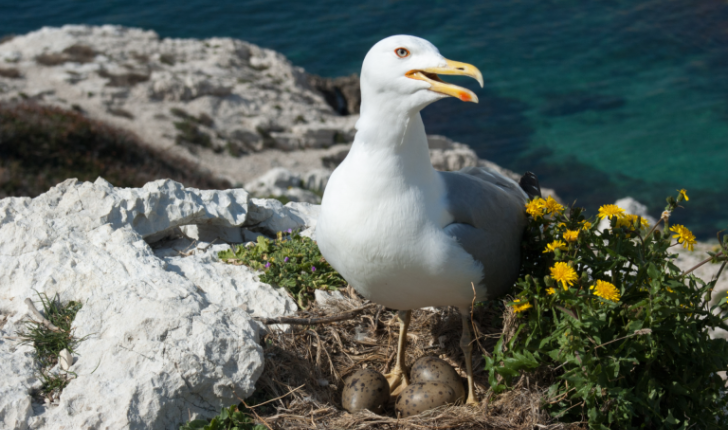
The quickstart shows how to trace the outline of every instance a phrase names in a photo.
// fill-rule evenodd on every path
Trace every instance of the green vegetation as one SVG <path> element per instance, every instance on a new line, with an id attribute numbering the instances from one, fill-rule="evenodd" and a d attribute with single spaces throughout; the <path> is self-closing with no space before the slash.
<path id="1" fill-rule="evenodd" d="M 678 204 L 689 199 L 683 189 L 676 198 L 669 197 L 666 210 L 659 222 L 664 224 L 662 233 L 641 218 L 627 214 L 615 205 L 601 206 L 598 217 L 608 219 L 612 226 L 600 233 L 595 226 L 597 219 L 586 220 L 580 207 L 566 210 L 552 199 L 536 199 L 528 204 L 529 222 L 526 260 L 516 290 L 516 297 L 510 304 L 518 316 L 516 334 L 501 337 L 492 356 L 486 358 L 492 388 L 497 392 L 506 390 L 520 377 L 531 375 L 533 381 L 539 375 L 549 388 L 543 404 L 553 416 L 564 422 L 577 421 L 588 422 L 590 428 L 649 429 L 728 429 L 728 398 L 725 394 L 725 382 L 717 373 L 728 369 L 728 341 L 710 338 L 709 331 L 717 328 L 728 329 L 725 323 L 726 297 L 721 297 L 716 306 L 710 306 L 715 280 L 707 282 L 677 268 L 671 246 L 682 246 L 692 251 L 696 238 L 682 225 L 669 225 L 669 217 Z M 712 262 L 726 264 L 728 252 L 727 236 L 720 241 L 721 251 L 711 254 Z"/>
<path id="2" fill-rule="evenodd" d="M 255 424 L 254 417 L 259 414 L 268 414 L 274 412 L 274 408 L 269 404 L 268 399 L 257 390 L 248 398 L 246 403 L 241 403 L 222 409 L 221 413 L 209 420 L 192 420 L 180 426 L 180 430 L 268 430 L 267 426 L 260 424 Z M 251 404 L 249 408 L 247 403 Z"/>
<path id="3" fill-rule="evenodd" d="M 45 318 L 61 331 L 54 331 L 42 323 L 29 319 L 24 322 L 24 328 L 17 334 L 23 343 L 30 344 L 35 348 L 38 366 L 38 376 L 42 383 L 40 391 L 43 396 L 53 398 L 69 383 L 69 373 L 52 373 L 48 371 L 58 363 L 60 353 L 64 348 L 74 355 L 76 345 L 83 340 L 75 338 L 71 326 L 77 312 L 83 307 L 80 303 L 73 301 L 61 305 L 57 295 L 50 299 L 42 292 L 39 296 Z"/>
<path id="4" fill-rule="evenodd" d="M 190 421 L 180 427 L 180 430 L 267 430 L 266 426 L 259 424 L 255 424 L 251 416 L 240 411 L 237 406 L 233 405 L 228 408 L 223 408 L 220 414 L 210 420 L 196 420 Z"/>
<path id="5" fill-rule="evenodd" d="M 101 176 L 116 186 L 125 187 L 140 187 L 153 179 L 170 178 L 189 186 L 205 189 L 224 189 L 229 187 L 229 183 L 214 178 L 210 175 L 199 173 L 190 163 L 153 150 L 141 143 L 137 137 L 130 133 L 87 118 L 79 112 L 23 102 L 15 104 L 0 104 L 0 198 L 11 196 L 37 196 L 58 183 L 70 178 L 77 178 L 83 181 L 92 181 Z"/>
<path id="6" fill-rule="evenodd" d="M 292 201 L 288 197 L 284 195 L 277 196 L 271 195 L 269 195 L 263 198 L 270 199 L 274 199 L 279 201 L 284 205 Z"/>
<path id="7" fill-rule="evenodd" d="M 318 289 L 335 289 L 346 286 L 346 282 L 324 259 L 314 241 L 295 232 L 289 231 L 285 235 L 280 231 L 276 240 L 271 240 L 259 235 L 256 245 L 248 247 L 241 245 L 235 247 L 231 250 L 221 251 L 218 257 L 223 261 L 232 264 L 241 264 L 263 272 L 260 275 L 260 281 L 285 288 L 296 301 L 301 308 L 306 308 L 313 297 L 313 290 Z"/>
<path id="8" fill-rule="evenodd" d="M 182 120 L 174 122 L 174 126 L 179 132 L 175 139 L 177 144 L 198 146 L 208 148 L 212 148 L 212 141 L 209 134 L 200 130 L 200 126 L 211 127 L 214 125 L 213 119 L 203 113 L 198 117 L 194 117 L 183 110 L 178 108 L 173 108 L 169 111 L 174 115 Z"/>

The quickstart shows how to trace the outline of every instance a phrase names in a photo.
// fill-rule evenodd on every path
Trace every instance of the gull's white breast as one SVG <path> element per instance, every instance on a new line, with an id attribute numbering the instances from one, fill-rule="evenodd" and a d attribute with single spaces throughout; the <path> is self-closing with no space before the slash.
<path id="1" fill-rule="evenodd" d="M 445 185 L 430 164 L 426 170 L 409 165 L 403 158 L 355 147 L 334 173 L 328 183 L 317 228 L 316 239 L 324 257 L 359 292 L 368 299 L 394 309 L 414 309 L 427 306 L 467 306 L 473 299 L 472 282 L 477 286 L 482 277 L 482 265 L 476 261 L 441 229 L 453 220 L 445 207 Z"/>

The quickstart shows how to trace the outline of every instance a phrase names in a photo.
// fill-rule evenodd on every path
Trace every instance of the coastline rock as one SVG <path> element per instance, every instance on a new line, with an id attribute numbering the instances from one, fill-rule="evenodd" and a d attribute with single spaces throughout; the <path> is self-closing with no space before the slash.
<path id="1" fill-rule="evenodd" d="M 279 198 L 284 197 L 289 200 L 295 202 L 320 203 L 321 200 L 319 196 L 309 190 L 302 188 L 304 185 L 301 176 L 284 168 L 278 167 L 270 170 L 265 174 L 257 178 L 245 185 L 245 189 L 255 196 L 265 198 Z"/>
<path id="2" fill-rule="evenodd" d="M 312 234 L 317 207 L 292 203 L 285 207 L 276 201 L 251 199 L 245 190 L 201 191 L 167 180 L 154 181 L 139 189 L 117 188 L 100 178 L 95 183 L 67 180 L 36 198 L 8 198 L 0 200 L 0 302 L 0 358 L 3 362 L 0 380 L 0 427 L 21 429 L 94 428 L 110 427 L 175 429 L 191 416 L 208 418 L 252 392 L 263 365 L 262 349 L 258 343 L 263 327 L 250 317 L 288 315 L 297 310 L 294 302 L 281 291 L 258 281 L 257 275 L 248 268 L 217 262 L 217 252 L 231 246 L 218 240 L 211 242 L 190 239 L 182 233 L 184 228 L 236 230 L 248 233 L 257 230 L 275 234 L 276 229 L 301 228 Z M 41 384 L 36 375 L 33 348 L 20 343 L 15 337 L 28 313 L 24 299 L 38 300 L 37 294 L 58 295 L 62 302 L 74 300 L 83 304 L 73 323 L 76 338 L 86 338 L 76 347 L 70 371 L 77 374 L 59 396 L 57 404 L 38 403 L 32 395 Z"/>
<path id="3" fill-rule="evenodd" d="M 345 115 L 358 114 L 360 110 L 361 98 L 360 84 L 358 75 L 354 74 L 349 76 L 333 78 L 326 78 L 315 75 L 307 75 L 309 85 L 321 93 L 327 102 L 335 111 L 341 115 Z"/>
<path id="4" fill-rule="evenodd" d="M 135 132 L 152 147 L 186 159 L 235 183 L 247 182 L 256 175 L 246 175 L 247 160 L 235 158 L 248 153 L 270 149 L 296 151 L 308 148 L 323 148 L 351 141 L 355 118 L 341 116 L 328 105 L 323 95 L 309 85 L 304 70 L 294 66 L 281 54 L 243 41 L 229 38 L 189 39 L 160 38 L 155 32 L 118 26 L 67 25 L 59 28 L 47 27 L 12 39 L 0 45 L 0 59 L 12 65 L 13 73 L 0 74 L 0 101 L 15 101 L 28 98 L 47 104 L 82 111 L 89 116 Z M 190 134 L 203 137 L 197 140 L 188 138 Z"/>

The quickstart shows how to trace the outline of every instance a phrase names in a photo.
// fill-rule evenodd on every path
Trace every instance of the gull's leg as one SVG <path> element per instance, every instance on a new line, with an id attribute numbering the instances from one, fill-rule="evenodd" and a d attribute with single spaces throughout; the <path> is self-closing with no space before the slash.
<path id="1" fill-rule="evenodd" d="M 472 368 L 472 338 L 470 326 L 471 322 L 470 317 L 470 308 L 460 308 L 459 310 L 461 315 L 462 323 L 462 335 L 460 345 L 463 352 L 466 366 L 468 388 L 468 392 L 466 404 L 477 404 L 478 402 L 474 390 L 474 384 Z"/>
<path id="2" fill-rule="evenodd" d="M 409 379 L 407 374 L 405 371 L 405 352 L 407 340 L 407 332 L 411 316 L 411 310 L 405 311 L 398 311 L 398 318 L 400 329 L 399 333 L 398 346 L 395 366 L 390 373 L 384 375 L 388 382 L 390 387 L 390 393 L 396 395 L 409 384 Z"/>

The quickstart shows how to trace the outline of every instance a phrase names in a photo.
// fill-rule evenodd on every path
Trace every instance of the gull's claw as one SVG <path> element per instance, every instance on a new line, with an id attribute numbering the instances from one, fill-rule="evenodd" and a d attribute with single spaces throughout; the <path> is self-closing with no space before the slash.
<path id="1" fill-rule="evenodd" d="M 398 396 L 401 391 L 409 385 L 409 382 L 406 373 L 399 368 L 395 367 L 392 372 L 384 375 L 389 384 L 390 390 L 390 394 L 392 398 Z"/>

